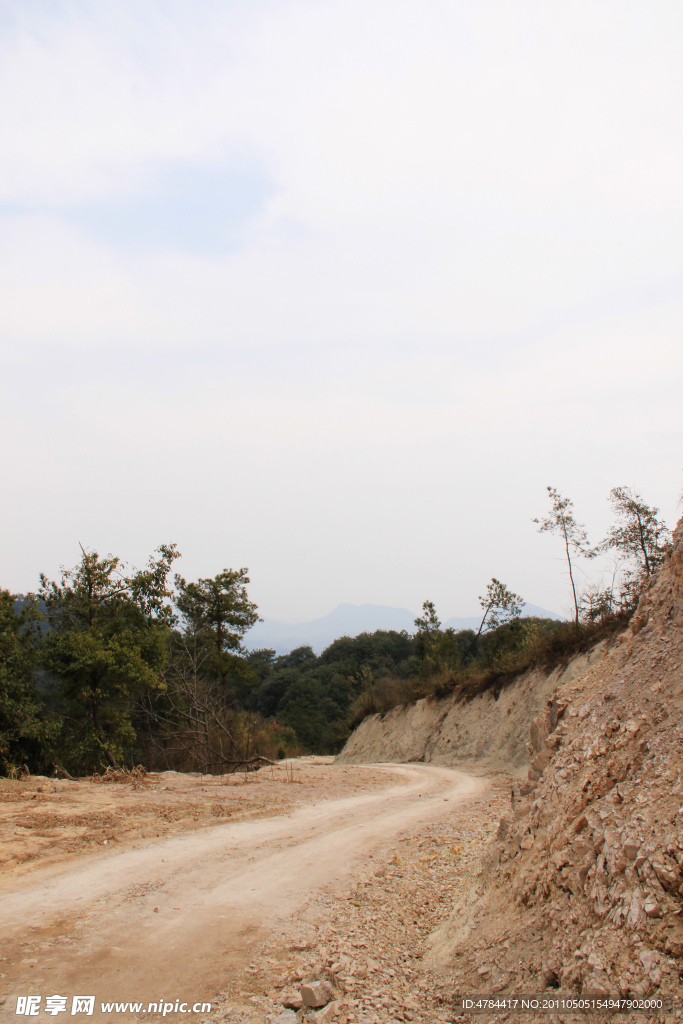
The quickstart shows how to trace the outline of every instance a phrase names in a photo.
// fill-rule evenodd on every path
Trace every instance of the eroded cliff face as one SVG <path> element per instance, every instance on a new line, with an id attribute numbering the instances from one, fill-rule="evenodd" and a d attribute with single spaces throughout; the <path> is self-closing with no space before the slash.
<path id="1" fill-rule="evenodd" d="M 522 773 L 529 763 L 530 720 L 545 714 L 558 690 L 566 687 L 603 659 L 607 647 L 602 643 L 588 654 L 576 657 L 566 667 L 549 673 L 538 669 L 525 673 L 503 690 L 497 698 L 490 691 L 466 702 L 453 697 L 440 700 L 426 698 L 412 705 L 399 706 L 384 716 L 374 715 L 365 719 L 351 736 L 337 760 L 343 763 L 360 763 L 421 761 L 439 764 L 461 764 Z"/>
<path id="2" fill-rule="evenodd" d="M 571 681 L 559 682 L 554 699 L 531 724 L 533 758 L 518 800 L 500 823 L 497 839 L 487 850 L 467 895 L 433 938 L 433 955 L 449 965 L 458 987 L 499 992 L 529 991 L 552 987 L 574 994 L 639 997 L 681 993 L 681 959 L 683 955 L 683 576 L 683 523 L 678 523 L 670 559 L 642 597 L 631 627 L 601 659 Z"/>

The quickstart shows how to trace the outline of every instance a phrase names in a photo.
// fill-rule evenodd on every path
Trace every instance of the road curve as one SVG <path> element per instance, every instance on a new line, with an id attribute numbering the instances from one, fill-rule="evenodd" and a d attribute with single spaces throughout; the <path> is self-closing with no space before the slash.
<path id="1" fill-rule="evenodd" d="M 398 785 L 348 798 L 320 801 L 276 817 L 221 825 L 89 861 L 36 875 L 15 891 L 0 896 L 1 955 L 5 957 L 3 993 L 94 994 L 101 1000 L 210 999 L 225 984 L 226 974 L 242 965 L 259 930 L 293 914 L 315 893 L 349 879 L 372 849 L 405 829 L 448 813 L 454 801 L 461 801 L 486 788 L 488 782 L 445 767 L 418 764 L 380 766 L 399 777 Z M 22 941 L 34 947 L 38 938 L 45 958 L 21 955 Z M 4 1016 L 15 1018 L 12 995 L 4 1003 Z"/>

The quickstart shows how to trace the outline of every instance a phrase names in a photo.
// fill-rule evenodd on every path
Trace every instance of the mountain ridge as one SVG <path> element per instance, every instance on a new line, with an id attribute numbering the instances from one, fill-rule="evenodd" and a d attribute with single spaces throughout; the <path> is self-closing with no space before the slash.
<path id="1" fill-rule="evenodd" d="M 266 618 L 253 626 L 245 637 L 245 647 L 251 651 L 259 649 L 274 649 L 278 655 L 288 653 L 299 646 L 311 646 L 316 654 L 320 653 L 336 639 L 342 636 L 355 636 L 361 633 L 379 630 L 391 630 L 413 632 L 416 613 L 404 608 L 371 604 L 355 605 L 348 603 L 341 603 L 328 614 L 317 619 L 295 623 Z M 481 620 L 481 615 L 466 617 L 451 617 L 443 623 L 444 628 L 463 629 L 473 628 L 477 629 Z M 560 615 L 532 604 L 525 604 L 522 617 L 535 616 L 560 620 Z"/>

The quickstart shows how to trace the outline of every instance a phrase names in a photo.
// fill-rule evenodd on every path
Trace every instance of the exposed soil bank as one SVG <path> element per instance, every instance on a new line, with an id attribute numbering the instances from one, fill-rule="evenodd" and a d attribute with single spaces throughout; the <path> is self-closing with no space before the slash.
<path id="1" fill-rule="evenodd" d="M 642 597 L 630 629 L 620 636 L 603 658 L 568 685 L 559 685 L 555 702 L 532 722 L 533 758 L 518 800 L 500 822 L 497 837 L 487 848 L 467 894 L 457 901 L 448 920 L 432 937 L 432 954 L 449 972 L 461 990 L 500 993 L 540 992 L 607 1001 L 677 999 L 675 1012 L 667 1020 L 681 1019 L 683 1008 L 683 752 L 683 521 L 675 531 L 672 555 Z"/>
<path id="2" fill-rule="evenodd" d="M 528 747 L 531 721 L 541 713 L 549 700 L 557 691 L 570 685 L 604 657 L 606 646 L 603 642 L 588 653 L 575 657 L 567 666 L 548 673 L 540 669 L 529 670 L 501 691 L 497 699 L 493 692 L 487 692 L 467 702 L 451 697 L 439 700 L 427 698 L 410 705 L 402 705 L 382 716 L 376 714 L 365 719 L 351 736 L 337 760 L 338 764 L 417 761 L 438 764 L 471 764 L 490 769 L 522 772 L 531 760 Z"/>

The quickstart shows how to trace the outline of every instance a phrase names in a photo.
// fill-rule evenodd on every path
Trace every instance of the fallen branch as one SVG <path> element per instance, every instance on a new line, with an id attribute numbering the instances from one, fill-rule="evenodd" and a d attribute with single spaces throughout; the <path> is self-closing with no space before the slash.
<path id="1" fill-rule="evenodd" d="M 257 771 L 263 764 L 270 765 L 277 765 L 277 763 L 261 755 L 252 758 L 239 760 L 223 760 L 206 764 L 205 770 L 210 768 L 219 766 L 224 767 L 230 767 L 226 774 L 231 774 L 237 771 L 243 766 L 245 771 Z"/>

